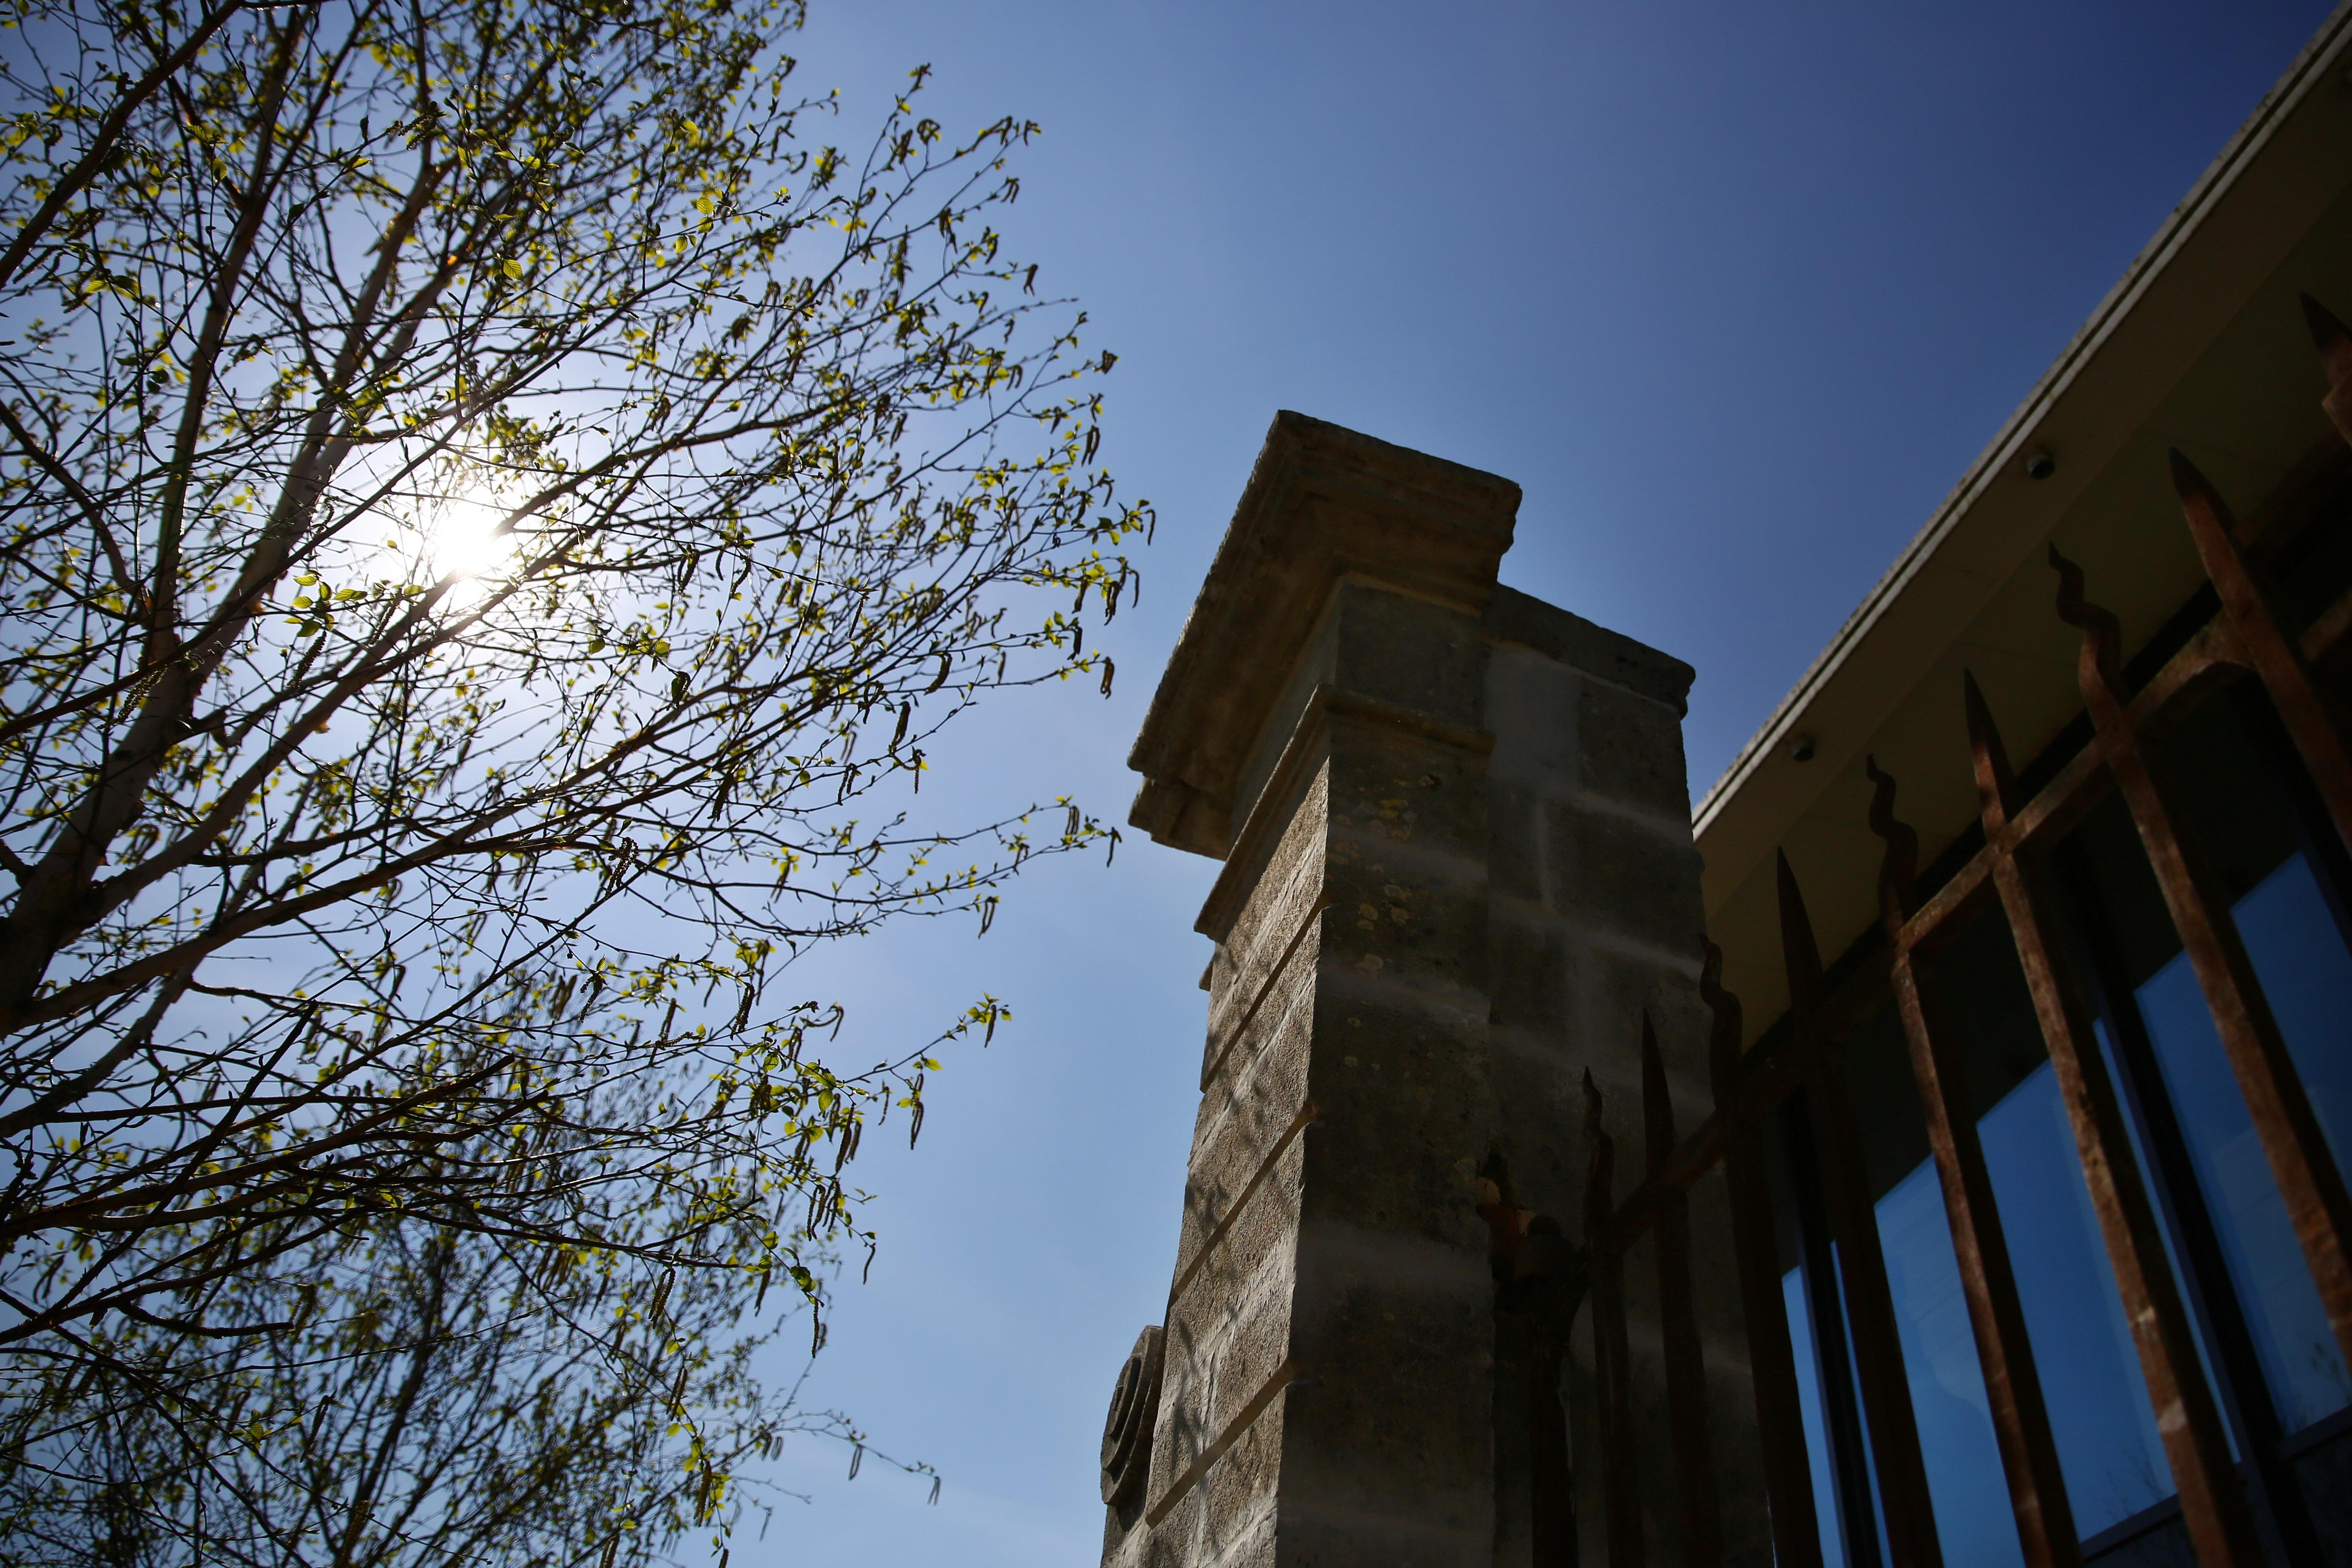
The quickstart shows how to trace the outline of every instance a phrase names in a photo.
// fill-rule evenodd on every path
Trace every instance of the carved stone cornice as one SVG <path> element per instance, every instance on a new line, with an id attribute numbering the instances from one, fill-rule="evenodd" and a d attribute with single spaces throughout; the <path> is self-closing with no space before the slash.
<path id="1" fill-rule="evenodd" d="M 1480 616 L 1495 588 L 1499 560 L 1510 544 L 1521 489 L 1509 479 L 1390 444 L 1292 412 L 1278 412 L 1129 755 L 1129 765 L 1145 776 L 1129 820 L 1163 844 L 1223 859 L 1230 848 L 1240 775 L 1324 607 L 1339 580 L 1354 577 Z"/>

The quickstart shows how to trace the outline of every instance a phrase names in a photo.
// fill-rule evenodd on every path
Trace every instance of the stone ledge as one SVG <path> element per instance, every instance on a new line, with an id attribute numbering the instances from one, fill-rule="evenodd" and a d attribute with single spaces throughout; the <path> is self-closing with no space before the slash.
<path id="1" fill-rule="evenodd" d="M 1161 843 L 1223 859 L 1233 839 L 1235 796 L 1248 755 L 1336 583 L 1354 575 L 1480 616 L 1493 594 L 1499 560 L 1509 546 L 1521 491 L 1508 480 L 1285 410 L 1277 416 L 1154 698 L 1129 762 L 1144 777 L 1129 820 Z"/>
<path id="2" fill-rule="evenodd" d="M 1680 659 L 1520 591 L 1497 584 L 1483 615 L 1486 631 L 1495 638 L 1531 647 L 1582 673 L 1593 675 L 1673 708 L 1678 717 L 1686 714 L 1686 699 L 1696 672 Z"/>

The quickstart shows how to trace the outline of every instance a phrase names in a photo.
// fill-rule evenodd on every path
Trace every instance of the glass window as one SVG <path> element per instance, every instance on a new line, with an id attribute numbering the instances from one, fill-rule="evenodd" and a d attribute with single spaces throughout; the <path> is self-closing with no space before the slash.
<path id="1" fill-rule="evenodd" d="M 1931 1019 L 1960 1071 L 1965 1106 L 1973 1111 L 2077 1529 L 2086 1538 L 2170 1496 L 2174 1487 L 2065 1110 L 2004 914 L 1989 906 L 1924 966 L 1923 981 Z M 1948 1226 L 1937 1271 L 1964 1332 L 1969 1329 Z M 1988 1413 L 1975 1452 L 1952 1462 L 1976 1471 L 1998 1459 Z M 1946 1224 L 1939 1189 L 1929 1166 L 1906 1180 L 1932 1193 L 1936 1224 Z M 1925 1253 L 1927 1228 L 1922 1224 L 1915 1247 Z M 2005 1479 L 1996 1500 L 2006 1503 Z"/>
<path id="2" fill-rule="evenodd" d="M 2303 1490 L 2325 1500 L 2321 1468 L 2352 1469 L 2352 1386 L 2243 1100 L 2123 803 L 2112 795 L 2089 812 L 2051 872 L 2077 916 L 2066 940 L 2100 997 L 2099 1047 L 2125 1103 L 2134 1157 L 2149 1171 L 2176 1275 L 2193 1256 L 2192 1324 L 2209 1378 L 2223 1352 L 2231 1447 L 2252 1437 L 2257 1465 L 2303 1467 Z M 1961 1111 L 1976 1120 L 2077 1530 L 2090 1539 L 2159 1516 L 2175 1489 L 2065 1109 L 2002 912 L 1990 905 L 1919 968 L 1931 1024 L 1951 1053 Z M 2291 760 L 2268 717 L 2242 687 L 2203 701 L 2157 749 L 2158 771 L 2210 883 L 2227 903 L 2338 1168 L 2352 1152 L 2352 915 L 2315 855 L 2334 843 L 2299 816 Z M 1969 1316 L 1900 1022 L 1884 1003 L 1845 1039 L 1842 1056 L 1945 1559 L 1972 1564 L 2016 1564 L 2021 1558 Z M 1825 1551 L 1834 1562 L 1870 1513 L 1843 1514 L 1833 1500 L 1842 1403 L 1855 1379 L 1837 1310 L 1812 1312 L 1803 1269 L 1783 1277 Z M 1858 1481 L 1867 1456 L 1846 1456 Z"/>
<path id="3" fill-rule="evenodd" d="M 2023 1560 L 1937 1174 L 1931 1163 L 1917 1167 L 1877 1202 L 1877 1221 L 1940 1544 L 1947 1563 L 1989 1565 L 2021 1564 Z"/>
<path id="4" fill-rule="evenodd" d="M 2352 1387 L 2247 1107 L 2126 810 L 2112 797 L 2088 816 L 2077 834 L 2105 942 L 2136 1010 L 2205 1210 L 2280 1430 L 2291 1434 L 2352 1404 Z M 2157 751 L 2159 775 L 2214 889 L 2229 904 L 2262 988 L 2338 1163 L 2352 1142 L 2352 963 L 2339 920 L 2299 841 L 2298 821 L 2277 771 L 2291 764 L 2263 721 L 2258 698 L 2243 688 L 2205 700 Z"/>
<path id="5" fill-rule="evenodd" d="M 2340 1170 L 2352 1152 L 2352 960 L 2309 860 L 2298 851 L 2237 903 L 2232 916 Z"/>
<path id="6" fill-rule="evenodd" d="M 2352 1403 L 2352 1386 L 2283 1198 L 2187 957 L 2177 955 L 2137 989 L 2136 998 L 2180 1122 L 2284 1430 L 2294 1432 Z M 2241 932 L 2316 1108 L 2341 1100 L 2347 1068 L 2343 1007 L 2352 997 L 2352 969 L 2306 863 L 2298 853 L 2239 902 Z"/>
<path id="7" fill-rule="evenodd" d="M 1816 1515 L 1825 1563 L 1845 1562 L 1834 1468 L 1829 1444 L 1818 1351 L 1818 1341 L 1801 1268 L 1790 1268 L 1782 1278 L 1784 1303 L 1795 1353 L 1793 1357 Z"/>
<path id="8" fill-rule="evenodd" d="M 2078 1532 L 2086 1539 L 2172 1495 L 2174 1486 L 2053 1068 L 2045 1060 L 1980 1120 L 1979 1128 Z"/>
<path id="9" fill-rule="evenodd" d="M 2086 1538 L 2172 1495 L 2169 1472 L 2053 1069 L 2045 1062 L 1981 1119 L 1979 1130 L 2077 1530 Z M 1877 1219 L 1940 1536 L 1948 1561 L 1990 1563 L 2021 1561 L 2009 1497 L 1937 1173 L 1926 1162 L 1877 1202 Z"/>

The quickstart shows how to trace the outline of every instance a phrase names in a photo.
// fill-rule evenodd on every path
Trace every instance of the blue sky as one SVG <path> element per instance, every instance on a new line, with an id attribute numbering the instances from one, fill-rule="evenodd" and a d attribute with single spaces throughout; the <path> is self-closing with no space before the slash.
<path id="1" fill-rule="evenodd" d="M 1067 792 L 1121 819 L 1134 785 L 1123 758 L 1273 411 L 1287 406 L 1511 477 L 1526 492 L 1506 581 L 1686 658 L 1699 669 L 1686 733 L 1695 794 L 1713 779 L 1917 527 L 2329 10 L 2316 0 L 1923 4 L 1374 4 L 814 0 L 800 52 L 807 82 L 842 88 L 856 128 L 916 63 L 937 68 L 929 109 L 954 129 L 1010 112 L 1042 121 L 1007 242 L 1091 313 L 1087 347 L 1117 351 L 1104 459 L 1162 518 L 1140 605 L 1101 636 L 1122 670 L 1111 701 L 1070 686 L 1012 699 L 944 751 L 936 777 L 982 810 Z M 1113 866 L 1047 863 L 1024 879 L 983 942 L 964 923 L 907 928 L 822 955 L 802 976 L 852 1009 L 843 1059 L 933 1027 L 983 988 L 1010 999 L 1015 1023 L 940 1074 L 919 1151 L 873 1139 L 859 1162 L 884 1242 L 869 1284 L 846 1281 L 813 1396 L 849 1408 L 885 1447 L 939 1465 L 943 1493 L 873 1467 L 847 1484 L 841 1454 L 788 1450 L 778 1477 L 811 1493 L 736 1561 L 1000 1566 L 1092 1562 L 1100 1534 L 1095 1447 L 1118 1363 L 1165 1298 L 1202 1042 L 1204 942 L 1191 928 L 1213 865 L 1131 839 Z"/>

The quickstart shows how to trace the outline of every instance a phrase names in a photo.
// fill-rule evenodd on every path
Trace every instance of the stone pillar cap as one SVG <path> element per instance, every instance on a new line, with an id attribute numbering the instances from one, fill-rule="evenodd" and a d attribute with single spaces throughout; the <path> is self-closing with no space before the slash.
<path id="1" fill-rule="evenodd" d="M 1500 559 L 1510 544 L 1521 489 L 1507 479 L 1381 441 L 1295 412 L 1277 412 L 1238 506 L 1152 700 L 1129 765 L 1145 776 L 1129 820 L 1160 842 L 1221 859 L 1228 852 L 1238 774 L 1338 581 L 1354 576 L 1480 616 L 1495 588 Z"/>

